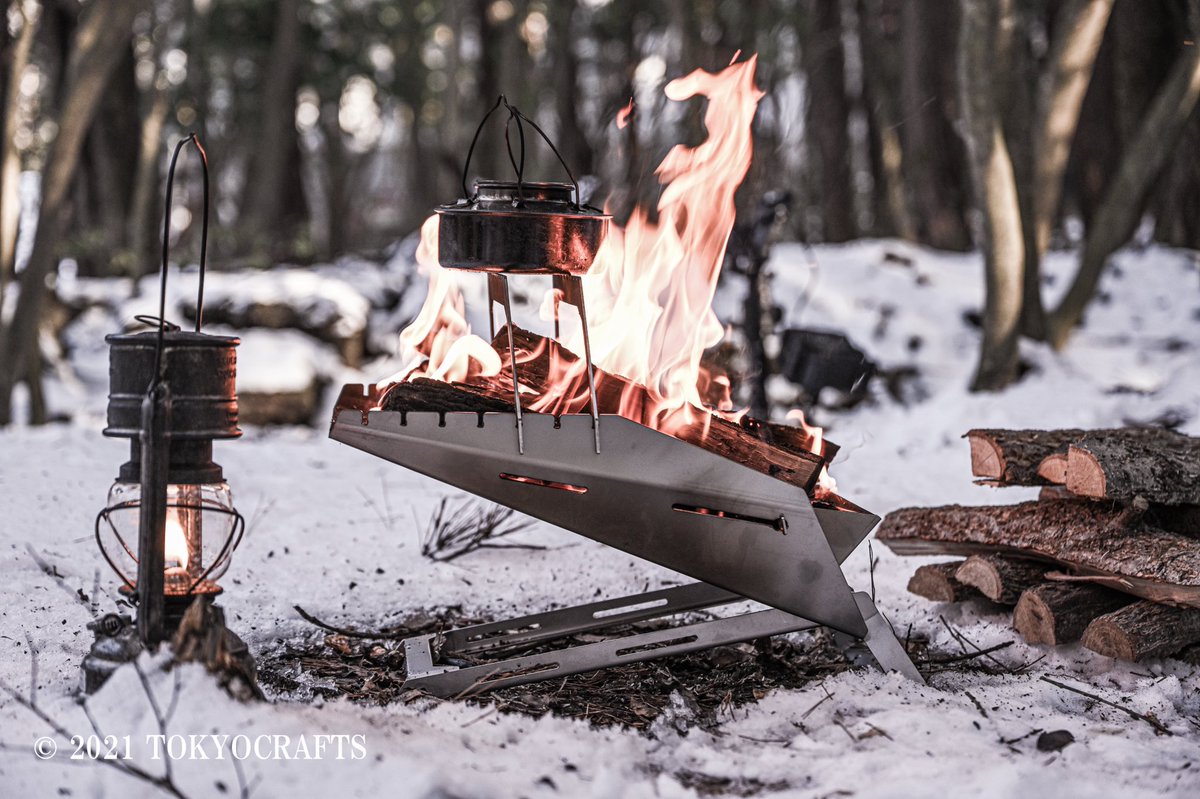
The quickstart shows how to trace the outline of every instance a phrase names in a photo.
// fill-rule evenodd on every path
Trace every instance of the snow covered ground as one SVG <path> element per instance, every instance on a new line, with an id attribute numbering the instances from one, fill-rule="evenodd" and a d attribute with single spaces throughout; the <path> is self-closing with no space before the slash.
<path id="1" fill-rule="evenodd" d="M 701 778 L 728 779 L 731 792 L 776 796 L 1196 796 L 1200 791 L 1200 679 L 1195 668 L 1170 660 L 1136 666 L 1095 656 L 1078 647 L 1030 648 L 1018 641 L 995 656 L 1008 665 L 1042 659 L 1021 674 L 995 676 L 972 670 L 935 675 L 928 687 L 870 671 L 850 672 L 725 713 L 716 733 L 659 723 L 648 735 L 552 717 L 537 720 L 460 703 L 426 700 L 380 708 L 314 699 L 239 705 L 195 666 L 161 674 L 147 658 L 143 668 L 162 707 L 180 682 L 167 735 L 277 736 L 237 763 L 206 738 L 209 758 L 172 760 L 172 779 L 188 797 L 238 795 L 239 768 L 257 796 L 692 796 Z M 773 259 L 774 293 L 792 323 L 844 330 L 883 367 L 915 366 L 920 372 L 904 406 L 876 387 L 869 401 L 846 413 L 822 412 L 816 419 L 843 448 L 833 471 L 843 495 L 878 513 L 916 504 L 1016 502 L 1030 497 L 1028 489 L 991 490 L 972 485 L 964 431 L 973 426 L 1110 426 L 1174 416 L 1186 432 L 1200 435 L 1200 271 L 1194 254 L 1157 248 L 1120 253 L 1080 334 L 1062 355 L 1031 345 L 1023 353 L 1033 370 L 1021 384 L 999 395 L 966 393 L 979 336 L 962 318 L 981 302 L 980 260 L 885 242 L 861 242 L 843 247 L 778 246 Z M 591 600 L 599 587 L 612 596 L 666 584 L 676 575 L 541 523 L 521 537 L 547 550 L 486 550 L 444 565 L 420 557 L 419 531 L 439 500 L 455 490 L 327 440 L 322 430 L 255 430 L 215 448 L 250 530 L 223 582 L 229 623 L 260 653 L 321 636 L 292 609 L 295 603 L 328 622 L 375 628 L 398 623 L 417 610 L 456 605 L 478 615 L 510 614 Z M 79 665 L 90 643 L 88 600 L 99 572 L 99 611 L 113 610 L 117 583 L 96 551 L 91 526 L 127 445 L 101 437 L 106 350 L 88 337 L 117 319 L 88 312 L 76 324 L 72 370 L 56 391 L 91 398 L 72 424 L 0 431 L 0 679 L 25 696 L 31 691 L 31 648 L 36 649 L 36 705 L 72 735 L 93 732 L 79 700 Z M 0 696 L 0 796 L 156 796 L 157 787 L 71 755 L 76 747 L 10 698 Z M 875 547 L 877 602 L 898 629 L 926 635 L 937 651 L 958 652 L 939 615 L 981 647 L 1016 639 L 1005 618 L 975 606 L 937 606 L 906 594 L 904 585 L 917 563 Z M 160 733 L 135 671 L 127 666 L 85 705 L 103 734 L 130 737 L 133 762 L 153 775 L 164 771 L 145 735 Z M 1040 680 L 1048 675 L 1157 719 L 1174 734 L 1158 736 L 1149 724 Z M 1076 742 L 1056 754 L 1037 751 L 1035 730 L 1070 730 Z M 865 590 L 870 581 L 865 545 L 845 564 L 850 585 Z M 297 759 L 319 734 L 361 736 L 327 744 L 322 759 Z M 1063 289 L 1072 258 L 1051 258 L 1052 291 Z M 35 758 L 33 741 L 44 734 L 56 738 L 56 756 Z M 736 305 L 739 285 L 731 278 L 717 303 L 725 314 Z M 30 549 L 59 576 L 44 574 Z"/>

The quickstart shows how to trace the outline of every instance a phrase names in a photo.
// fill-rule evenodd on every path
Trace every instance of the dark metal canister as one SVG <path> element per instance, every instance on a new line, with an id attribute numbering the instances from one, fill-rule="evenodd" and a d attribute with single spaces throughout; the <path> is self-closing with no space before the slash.
<path id="1" fill-rule="evenodd" d="M 518 182 L 483 180 L 476 182 L 475 198 L 439 207 L 439 262 L 443 267 L 475 271 L 579 275 L 587 273 L 607 232 L 611 216 L 591 207 L 575 204 L 572 184 L 545 182 Z"/>
<path id="2" fill-rule="evenodd" d="M 239 437 L 236 385 L 236 348 L 240 342 L 238 338 L 172 330 L 164 334 L 164 377 L 170 388 L 170 483 L 205 483 L 221 481 L 221 468 L 212 461 L 212 440 Z M 137 481 L 140 473 L 140 448 L 138 440 L 142 424 L 142 404 L 154 375 L 157 330 L 134 334 L 116 334 L 105 337 L 110 349 L 110 389 L 105 436 L 131 439 L 131 460 L 121 467 L 120 479 Z"/>

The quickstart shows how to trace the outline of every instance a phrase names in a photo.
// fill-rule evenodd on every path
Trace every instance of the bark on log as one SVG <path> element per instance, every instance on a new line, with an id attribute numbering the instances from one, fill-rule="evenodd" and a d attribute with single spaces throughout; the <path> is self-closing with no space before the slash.
<path id="1" fill-rule="evenodd" d="M 978 590 L 962 583 L 955 577 L 955 573 L 962 564 L 961 560 L 919 566 L 909 581 L 906 589 L 911 593 L 936 602 L 959 602 L 980 596 Z"/>
<path id="2" fill-rule="evenodd" d="M 1059 453 L 1065 454 L 1070 443 L 1083 437 L 1087 431 L 1075 429 L 1047 430 L 972 429 L 966 434 L 971 448 L 972 473 L 977 477 L 992 479 L 1011 485 L 1043 485 L 1052 483 L 1039 473 L 1039 468 L 1046 458 Z"/>
<path id="3" fill-rule="evenodd" d="M 1055 461 L 1045 462 L 1056 455 L 1067 455 L 1069 447 L 1085 439 L 1151 444 L 1159 442 L 1170 442 L 1181 436 L 1171 431 L 1159 428 L 1129 428 L 1091 430 L 1073 429 L 1044 430 L 972 429 L 966 435 L 971 447 L 972 471 L 974 476 L 1007 485 L 1044 485 L 1066 482 L 1055 478 Z M 1044 463 L 1049 474 L 1041 472 Z"/>
<path id="4" fill-rule="evenodd" d="M 827 459 L 800 447 L 806 436 L 800 429 L 748 420 L 740 425 L 700 411 L 706 422 L 681 426 L 671 431 L 672 436 L 811 492 Z M 448 383 L 420 378 L 394 385 L 383 398 L 382 409 L 396 411 L 456 411 L 501 412 L 512 410 L 512 372 L 506 365 L 498 376 L 472 378 L 466 383 Z M 590 408 L 585 374 L 581 370 L 577 380 L 564 390 L 554 389 L 554 399 L 540 405 L 550 388 L 551 359 L 557 366 L 574 364 L 578 359 L 551 340 L 517 329 L 515 338 L 524 412 L 563 413 L 588 413 Z M 623 377 L 595 369 L 595 379 L 599 412 L 623 415 L 641 423 L 652 401 L 647 390 Z M 507 357 L 507 327 L 497 338 L 496 349 Z M 831 445 L 824 450 L 827 458 L 837 449 Z"/>
<path id="5" fill-rule="evenodd" d="M 1033 502 L 1005 506 L 914 508 L 898 510 L 885 517 L 876 537 L 900 555 L 995 553 L 1046 560 L 1075 572 L 1072 578 L 1102 584 L 1154 601 L 1200 608 L 1200 541 L 1150 526 L 1143 519 L 1135 529 L 1122 525 L 1122 510 L 1103 503 L 1083 501 Z"/>
<path id="6" fill-rule="evenodd" d="M 1014 627 L 1027 643 L 1057 645 L 1072 643 L 1080 638 L 1091 621 L 1099 616 L 1116 610 L 1135 601 L 1131 596 L 1096 585 L 1082 583 L 1049 581 L 1023 591 L 1014 610 Z"/>
<path id="7" fill-rule="evenodd" d="M 984 596 L 999 604 L 1014 606 L 1025 590 L 1040 583 L 1045 579 L 1046 563 L 991 555 L 972 555 L 956 570 L 955 577 L 959 582 L 975 588 Z"/>
<path id="8" fill-rule="evenodd" d="M 1089 624 L 1082 637 L 1082 642 L 1085 647 L 1102 655 L 1132 661 L 1148 658 L 1172 655 L 1194 644 L 1200 643 L 1200 610 L 1193 608 L 1176 608 L 1144 601 L 1135 603 L 1096 618 Z"/>
<path id="9" fill-rule="evenodd" d="M 1082 496 L 1128 501 L 1137 496 L 1163 505 L 1185 505 L 1200 504 L 1200 440 L 1165 430 L 1141 437 L 1113 437 L 1090 435 L 1069 447 L 1066 484 L 1071 491 Z"/>

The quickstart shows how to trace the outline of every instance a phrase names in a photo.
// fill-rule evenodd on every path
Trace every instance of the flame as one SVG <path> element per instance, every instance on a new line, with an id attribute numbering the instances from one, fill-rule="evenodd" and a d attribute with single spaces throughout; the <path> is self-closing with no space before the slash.
<path id="1" fill-rule="evenodd" d="M 408 365 L 398 373 L 380 383 L 381 388 L 403 380 L 424 377 L 451 382 L 461 382 L 476 376 L 493 376 L 500 372 L 501 364 L 500 355 L 486 341 L 472 334 L 465 316 L 465 302 L 453 275 L 438 263 L 438 217 L 434 214 L 424 222 L 421 229 L 421 238 L 415 256 L 420 272 L 429 278 L 428 294 L 417 317 L 400 334 L 401 354 Z"/>
<path id="2" fill-rule="evenodd" d="M 812 452 L 822 454 L 824 446 L 824 432 L 822 427 L 809 424 L 803 411 L 797 408 L 789 411 L 786 415 L 787 420 L 796 421 L 808 436 L 808 445 Z M 829 475 L 827 465 L 823 465 L 817 483 L 817 487 L 815 492 L 818 497 L 836 493 L 837 487 L 836 480 Z"/>
<path id="3" fill-rule="evenodd" d="M 735 221 L 735 194 L 750 167 L 753 151 L 752 124 L 762 93 L 754 84 L 756 55 L 714 74 L 700 69 L 666 84 L 666 97 L 679 103 L 698 96 L 708 100 L 703 120 L 709 136 L 698 146 L 675 145 L 656 170 L 662 189 L 654 222 L 644 208 L 635 208 L 623 229 L 613 225 L 583 280 L 594 364 L 605 372 L 623 377 L 618 401 L 601 407 L 668 434 L 696 425 L 706 432 L 714 414 L 737 423 L 746 411 L 732 409 L 728 376 L 703 367 L 702 355 L 723 338 L 723 328 L 712 307 L 728 240 Z M 464 315 L 464 303 L 453 276 L 437 264 L 437 216 L 424 222 L 416 260 L 430 281 L 426 302 L 414 322 L 400 334 L 402 348 L 413 364 L 379 386 L 417 377 L 455 381 L 494 376 L 512 368 L 507 347 L 496 348 L 472 333 Z M 554 414 L 588 412 L 589 397 L 581 326 L 564 328 L 560 346 L 542 343 L 535 352 L 518 352 L 517 365 L 546 358 L 547 390 L 532 399 L 529 410 Z M 550 316 L 564 298 L 550 292 L 542 304 L 542 317 Z M 810 435 L 813 452 L 821 453 L 823 432 L 800 421 Z M 616 116 L 617 127 L 625 127 L 634 108 L 632 99 Z M 601 375 L 597 390 L 602 398 L 612 394 Z M 823 471 L 820 485 L 832 488 L 832 482 Z"/>
<path id="4" fill-rule="evenodd" d="M 628 125 L 630 118 L 634 111 L 634 98 L 630 97 L 628 104 L 618 111 L 615 119 L 615 123 L 618 129 L 623 129 Z"/>
<path id="5" fill-rule="evenodd" d="M 166 571 L 186 571 L 190 560 L 187 536 L 179 515 L 179 508 L 168 508 L 166 518 L 164 560 Z"/>

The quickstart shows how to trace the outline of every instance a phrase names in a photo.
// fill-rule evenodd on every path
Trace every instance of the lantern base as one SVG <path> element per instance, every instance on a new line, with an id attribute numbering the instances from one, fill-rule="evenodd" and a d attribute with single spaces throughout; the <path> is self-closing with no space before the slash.
<path id="1" fill-rule="evenodd" d="M 110 613 L 88 624 L 87 628 L 94 631 L 95 639 L 89 652 L 82 663 L 84 692 L 90 694 L 99 689 L 117 668 L 136 659 L 143 649 L 132 620 L 128 615 Z"/>

